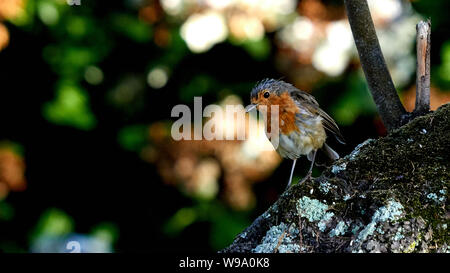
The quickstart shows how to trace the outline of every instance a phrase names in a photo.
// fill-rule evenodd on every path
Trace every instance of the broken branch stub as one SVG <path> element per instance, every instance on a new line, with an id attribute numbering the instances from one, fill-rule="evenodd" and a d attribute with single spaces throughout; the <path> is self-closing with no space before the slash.
<path id="1" fill-rule="evenodd" d="M 417 33 L 417 61 L 416 84 L 416 99 L 414 112 L 418 114 L 424 114 L 430 111 L 430 59 L 431 37 L 431 22 L 428 20 L 419 22 L 416 27 Z"/>

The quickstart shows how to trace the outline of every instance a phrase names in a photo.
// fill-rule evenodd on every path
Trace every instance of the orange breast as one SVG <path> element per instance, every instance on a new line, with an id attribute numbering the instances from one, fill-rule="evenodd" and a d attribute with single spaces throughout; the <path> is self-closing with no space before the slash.
<path id="1" fill-rule="evenodd" d="M 296 114 L 300 112 L 295 102 L 286 91 L 279 96 L 272 94 L 269 98 L 264 100 L 264 104 L 262 98 L 258 98 L 261 104 L 267 105 L 267 131 L 271 133 L 271 107 L 269 106 L 275 105 L 279 105 L 279 120 L 278 122 L 280 130 L 283 134 L 289 134 L 294 131 L 298 131 L 299 133 L 299 128 L 297 127 L 295 122 L 296 118 Z"/>

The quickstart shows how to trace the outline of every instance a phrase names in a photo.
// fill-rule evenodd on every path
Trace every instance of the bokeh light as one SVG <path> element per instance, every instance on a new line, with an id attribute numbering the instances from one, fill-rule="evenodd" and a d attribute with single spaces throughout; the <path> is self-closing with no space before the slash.
<path id="1" fill-rule="evenodd" d="M 89 83 L 93 85 L 97 85 L 101 83 L 103 81 L 104 77 L 103 73 L 101 69 L 95 66 L 89 66 L 88 68 L 87 66 L 84 76 L 85 80 Z"/>
<path id="2" fill-rule="evenodd" d="M 9 43 L 9 32 L 7 28 L 2 24 L 0 22 L 0 50 L 4 49 Z"/>
<path id="3" fill-rule="evenodd" d="M 6 142 L 0 142 L 0 201 L 6 198 L 10 191 L 22 191 L 26 189 L 27 184 L 25 176 L 25 162 L 22 156 L 18 153 L 17 144 Z"/>
<path id="4" fill-rule="evenodd" d="M 220 13 L 214 12 L 209 12 L 204 14 L 195 14 L 189 17 L 186 21 L 181 28 L 181 35 L 186 42 L 188 46 L 192 51 L 197 53 L 206 51 L 210 49 L 214 44 L 224 41 L 227 37 L 228 31 L 224 17 Z"/>
<path id="5" fill-rule="evenodd" d="M 157 89 L 164 87 L 167 83 L 168 79 L 168 74 L 166 70 L 166 69 L 159 67 L 153 69 L 148 73 L 147 78 L 147 82 L 150 87 Z"/>

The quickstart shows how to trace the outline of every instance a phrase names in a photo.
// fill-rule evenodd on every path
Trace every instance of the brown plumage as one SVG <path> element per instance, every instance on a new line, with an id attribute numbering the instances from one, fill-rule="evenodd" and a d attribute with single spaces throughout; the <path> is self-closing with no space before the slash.
<path id="1" fill-rule="evenodd" d="M 310 177 L 317 150 L 322 149 L 330 159 L 335 160 L 339 158 L 339 155 L 325 143 L 327 137 L 326 132 L 332 134 L 339 142 L 344 143 L 344 139 L 335 121 L 325 112 L 320 108 L 318 103 L 312 95 L 298 89 L 290 84 L 280 80 L 267 79 L 258 83 L 253 89 L 251 93 L 251 100 L 252 104 L 247 107 L 248 112 L 255 107 L 267 117 L 266 124 L 266 131 L 270 133 L 272 128 L 271 119 L 271 106 L 278 105 L 279 109 L 278 121 L 279 127 L 279 144 L 275 148 L 282 157 L 288 158 L 294 160 L 288 185 L 290 186 L 296 161 L 301 155 L 307 155 L 307 158 L 312 162 L 308 173 L 301 182 Z"/>

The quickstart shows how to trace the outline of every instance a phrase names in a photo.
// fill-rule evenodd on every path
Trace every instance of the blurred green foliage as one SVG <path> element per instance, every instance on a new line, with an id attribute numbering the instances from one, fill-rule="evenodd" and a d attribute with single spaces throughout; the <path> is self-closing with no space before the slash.
<path id="1" fill-rule="evenodd" d="M 73 231 L 74 227 L 74 222 L 72 218 L 59 209 L 53 208 L 45 211 L 39 220 L 33 233 L 31 237 L 35 238 L 42 235 L 42 234 L 54 236 L 61 236 L 66 235 Z"/>
<path id="2" fill-rule="evenodd" d="M 147 144 L 147 138 L 148 126 L 142 125 L 131 125 L 121 129 L 118 134 L 118 141 L 123 148 L 129 151 L 138 152 Z"/>
<path id="3" fill-rule="evenodd" d="M 152 30 L 151 26 L 142 23 L 137 17 L 130 14 L 111 14 L 112 27 L 115 31 L 124 36 L 136 42 L 141 43 L 146 43 L 150 41 L 152 37 Z"/>
<path id="4" fill-rule="evenodd" d="M 442 46 L 441 53 L 442 62 L 438 69 L 439 77 L 439 79 L 443 82 L 441 82 L 446 88 L 450 88 L 450 41 L 448 41 Z"/>
<path id="5" fill-rule="evenodd" d="M 349 126 L 355 122 L 358 117 L 366 115 L 367 116 L 373 115 L 376 111 L 376 107 L 371 96 L 366 84 L 365 79 L 361 72 L 356 72 L 349 75 L 345 90 L 343 93 L 333 105 L 331 109 L 333 116 L 338 123 L 345 126 Z"/>
<path id="6" fill-rule="evenodd" d="M 263 60 L 269 57 L 269 56 L 271 49 L 271 44 L 268 38 L 264 37 L 263 39 L 259 40 L 247 40 L 242 43 L 243 48 L 247 51 L 250 56 L 257 60 Z"/>
<path id="7" fill-rule="evenodd" d="M 84 130 L 89 130 L 95 127 L 96 123 L 95 117 L 90 110 L 89 103 L 89 98 L 86 91 L 73 84 L 65 82 L 61 82 L 58 87 L 56 97 L 53 101 L 44 104 L 43 113 L 48 120 L 57 124 L 72 126 Z"/>
<path id="8" fill-rule="evenodd" d="M 188 227 L 197 222 L 208 222 L 211 226 L 209 240 L 213 248 L 218 250 L 227 246 L 242 229 L 251 223 L 248 212 L 236 212 L 231 210 L 216 200 L 208 202 L 202 201 L 191 207 L 185 207 L 180 209 L 172 216 L 166 222 L 163 227 L 163 232 L 170 237 L 179 236 L 185 236 L 181 233 Z"/>
<path id="9" fill-rule="evenodd" d="M 8 221 L 12 219 L 14 215 L 14 209 L 11 204 L 7 203 L 3 201 L 0 201 L 0 224 L 2 220 L 3 221 Z"/>

